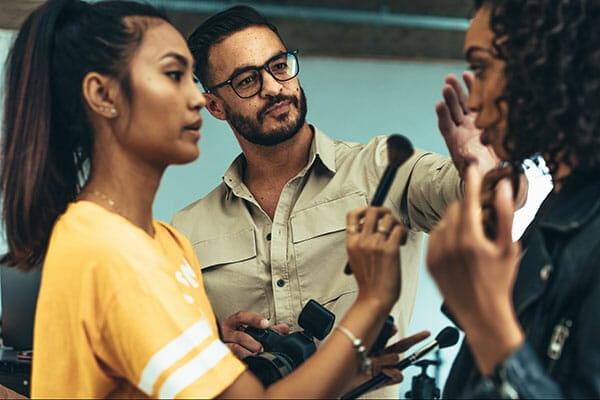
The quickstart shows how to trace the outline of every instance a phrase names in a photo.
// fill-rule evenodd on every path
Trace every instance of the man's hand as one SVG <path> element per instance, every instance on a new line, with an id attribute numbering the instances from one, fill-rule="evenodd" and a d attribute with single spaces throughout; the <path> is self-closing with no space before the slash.
<path id="1" fill-rule="evenodd" d="M 430 331 L 420 331 L 420 332 L 400 340 L 384 349 L 379 355 L 370 357 L 372 365 L 372 370 L 368 373 L 362 374 L 352 380 L 348 388 L 349 391 L 363 383 L 380 373 L 387 375 L 390 379 L 380 386 L 381 387 L 402 382 L 403 378 L 402 372 L 394 367 L 400 360 L 400 356 L 411 347 L 430 336 Z"/>
<path id="2" fill-rule="evenodd" d="M 480 140 L 481 131 L 474 126 L 476 114 L 467 108 L 467 95 L 457 77 L 450 73 L 446 78 L 442 93 L 445 101 L 436 103 L 436 111 L 438 118 L 438 127 L 445 141 L 452 159 L 463 180 L 468 163 L 476 162 L 482 175 L 498 165 L 499 159 L 491 146 L 484 146 Z M 472 72 L 464 72 L 462 77 L 469 91 L 474 78 Z"/>
<path id="3" fill-rule="evenodd" d="M 373 369 L 373 376 L 375 376 L 381 372 L 391 378 L 387 384 L 391 384 L 400 383 L 403 378 L 402 372 L 394 367 L 400 360 L 401 354 L 405 352 L 414 345 L 420 342 L 430 336 L 430 331 L 420 331 L 420 332 L 402 339 L 391 345 L 385 348 L 381 355 L 371 358 Z"/>
<path id="4" fill-rule="evenodd" d="M 246 327 L 250 326 L 261 329 L 265 329 L 269 327 L 284 335 L 289 334 L 289 327 L 285 324 L 281 324 L 270 326 L 269 321 L 263 317 L 256 314 L 244 311 L 239 311 L 220 322 L 221 333 L 223 342 L 227 345 L 234 355 L 240 359 L 242 359 L 250 355 L 263 351 L 262 344 L 243 331 Z"/>

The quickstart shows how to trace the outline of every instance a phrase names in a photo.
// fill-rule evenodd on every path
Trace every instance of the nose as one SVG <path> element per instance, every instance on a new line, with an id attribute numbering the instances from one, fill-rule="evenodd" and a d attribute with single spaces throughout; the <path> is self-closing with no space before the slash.
<path id="1" fill-rule="evenodd" d="M 196 84 L 193 84 L 193 85 L 189 98 L 189 107 L 199 112 L 201 109 L 205 107 L 206 103 L 206 98 L 205 96 L 200 90 Z"/>
<path id="2" fill-rule="evenodd" d="M 478 84 L 475 81 L 469 91 L 466 104 L 468 109 L 473 112 L 477 113 L 481 111 L 481 97 L 479 93 L 480 89 Z"/>
<path id="3" fill-rule="evenodd" d="M 262 81 L 261 96 L 265 97 L 270 96 L 274 96 L 278 95 L 281 91 L 283 87 L 282 82 L 275 79 L 269 71 L 265 67 L 261 72 Z"/>

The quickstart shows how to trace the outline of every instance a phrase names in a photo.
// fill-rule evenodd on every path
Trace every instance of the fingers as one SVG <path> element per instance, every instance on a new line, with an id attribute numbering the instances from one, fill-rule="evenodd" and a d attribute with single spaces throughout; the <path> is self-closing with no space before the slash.
<path id="1" fill-rule="evenodd" d="M 394 226 L 398 224 L 398 222 L 395 218 L 391 213 L 387 214 L 386 214 L 378 220 L 377 224 L 376 231 L 377 232 L 386 236 L 387 237 L 391 232 L 394 227 Z"/>
<path id="2" fill-rule="evenodd" d="M 390 384 L 398 383 L 402 381 L 403 377 L 401 371 L 394 367 L 400 362 L 400 355 L 396 352 L 382 354 L 376 357 L 371 357 L 372 369 L 372 375 L 375 376 L 379 374 L 379 373 L 383 373 L 390 378 L 390 381 L 385 382 L 384 386 Z"/>
<path id="3" fill-rule="evenodd" d="M 235 331 L 230 331 L 227 336 L 223 331 L 223 342 L 229 346 L 235 354 L 245 354 L 245 356 L 259 352 L 263 351 L 263 348 L 262 344 L 246 333 L 242 331 L 237 330 Z"/>
<path id="4" fill-rule="evenodd" d="M 379 224 L 379 220 L 385 217 L 386 214 L 389 213 L 389 210 L 383 207 L 368 207 L 364 215 L 363 221 L 364 221 L 361 232 L 367 234 L 377 232 L 377 228 Z"/>
<path id="5" fill-rule="evenodd" d="M 473 84 L 474 79 L 474 75 L 472 71 L 465 71 L 462 73 L 462 77 L 464 82 L 466 86 L 468 91 L 470 92 Z"/>
<path id="6" fill-rule="evenodd" d="M 429 331 L 420 331 L 420 332 L 404 338 L 389 346 L 384 350 L 384 353 L 401 353 L 407 351 L 409 348 L 427 338 L 431 335 Z"/>
<path id="7" fill-rule="evenodd" d="M 438 128 L 442 134 L 444 138 L 448 137 L 452 132 L 453 127 L 455 126 L 455 122 L 453 121 L 451 116 L 450 111 L 447 106 L 444 102 L 437 102 L 435 108 L 438 120 Z"/>
<path id="8" fill-rule="evenodd" d="M 462 85 L 458 78 L 453 74 L 449 74 L 446 78 L 446 83 L 451 86 L 457 96 L 463 114 L 467 114 L 469 110 L 467 106 L 467 98 L 468 98 L 467 94 L 464 90 Z"/>
<path id="9" fill-rule="evenodd" d="M 347 219 L 346 224 L 346 230 L 348 234 L 356 234 L 360 232 L 362 228 L 364 214 L 366 213 L 367 207 L 363 207 L 351 211 L 347 213 L 346 218 Z"/>
<path id="10" fill-rule="evenodd" d="M 269 326 L 269 322 L 263 317 L 253 313 L 244 311 L 239 311 L 220 322 L 222 337 L 223 342 L 228 345 L 232 352 L 239 358 L 243 358 L 249 355 L 263 350 L 262 344 L 243 331 L 245 327 L 250 326 L 261 329 L 265 329 Z"/>
<path id="11" fill-rule="evenodd" d="M 464 230 L 470 232 L 478 227 L 481 227 L 481 216 L 482 210 L 480 193 L 481 191 L 482 180 L 479 170 L 476 165 L 472 163 L 466 168 L 465 191 L 464 199 L 462 203 L 461 211 L 462 217 L 466 220 L 461 224 Z"/>
<path id="12" fill-rule="evenodd" d="M 509 163 L 507 166 L 492 169 L 486 173 L 483 179 L 481 189 L 481 204 L 483 212 L 483 216 L 482 219 L 485 233 L 489 239 L 494 240 L 497 236 L 497 228 L 498 222 L 497 220 L 496 209 L 494 205 L 498 182 L 505 178 L 510 178 L 513 174 L 513 168 Z"/>
<path id="13" fill-rule="evenodd" d="M 360 232 L 346 234 L 346 247 L 348 255 L 348 265 L 350 265 L 359 289 L 360 296 L 365 299 L 370 298 L 377 299 L 387 305 L 393 304 L 397 299 L 400 293 L 401 282 L 400 269 L 400 244 L 403 237 L 402 228 L 392 215 L 390 210 L 383 207 L 371 207 L 355 210 L 348 213 L 347 220 L 350 225 L 354 224 L 358 226 L 360 221 L 363 222 Z M 391 232 L 387 233 L 390 223 L 392 223 Z"/>
<path id="14" fill-rule="evenodd" d="M 452 119 L 456 125 L 462 125 L 463 123 L 465 113 L 460 103 L 459 94 L 457 93 L 456 88 L 451 85 L 446 84 L 443 89 L 442 93 L 445 102 L 449 110 Z"/>
<path id="15" fill-rule="evenodd" d="M 486 195 L 491 194 L 494 192 L 496 186 L 501 179 L 511 176 L 512 171 L 512 167 L 508 166 L 506 167 L 494 168 L 486 173 L 483 180 L 481 189 L 482 195 Z"/>
<path id="16" fill-rule="evenodd" d="M 249 350 L 241 345 L 236 343 L 229 343 L 225 342 L 225 344 L 236 357 L 241 360 L 261 350 L 253 351 Z"/>
<path id="17" fill-rule="evenodd" d="M 261 329 L 266 329 L 269 325 L 269 321 L 263 317 L 259 315 L 250 312 L 244 311 L 239 311 L 221 322 L 222 328 L 227 328 L 235 330 L 241 327 L 246 326 L 250 326 Z"/>
<path id="18" fill-rule="evenodd" d="M 385 353 L 375 357 L 371 357 L 371 361 L 373 366 L 373 371 L 376 375 L 382 368 L 387 367 L 394 367 L 400 360 L 399 353 Z"/>
<path id="19" fill-rule="evenodd" d="M 403 375 L 401 371 L 397 369 L 393 368 L 384 368 L 380 371 L 391 379 L 385 384 L 397 384 L 403 381 Z"/>
<path id="20" fill-rule="evenodd" d="M 349 235 L 361 235 L 360 239 L 364 239 L 366 236 L 370 236 L 374 233 L 380 234 L 380 238 L 389 238 L 393 231 L 397 230 L 399 224 L 398 220 L 394 217 L 390 210 L 384 207 L 379 207 L 369 206 L 350 211 L 347 215 L 347 225 L 346 230 Z M 401 229 L 396 235 L 397 241 L 406 240 Z"/>
<path id="21" fill-rule="evenodd" d="M 512 246 L 512 227 L 514 211 L 514 205 L 512 185 L 510 181 L 506 179 L 504 179 L 497 184 L 496 194 L 494 204 L 496 210 L 497 226 L 497 241 L 502 245 L 507 246 Z"/>
<path id="22" fill-rule="evenodd" d="M 283 335 L 287 335 L 290 333 L 290 329 L 288 325 L 286 324 L 278 324 L 274 325 L 270 328 L 272 329 Z"/>

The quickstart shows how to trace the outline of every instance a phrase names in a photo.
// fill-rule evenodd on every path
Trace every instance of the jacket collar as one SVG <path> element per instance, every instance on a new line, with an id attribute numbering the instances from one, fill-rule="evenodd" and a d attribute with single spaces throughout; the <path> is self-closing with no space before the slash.
<path id="1" fill-rule="evenodd" d="M 543 230 L 548 230 L 563 233 L 568 233 L 578 229 L 596 215 L 600 209 L 600 179 L 596 178 L 577 176 L 566 181 L 561 191 L 557 192 L 553 192 L 548 200 L 548 209 L 546 215 L 541 219 L 539 227 Z"/>

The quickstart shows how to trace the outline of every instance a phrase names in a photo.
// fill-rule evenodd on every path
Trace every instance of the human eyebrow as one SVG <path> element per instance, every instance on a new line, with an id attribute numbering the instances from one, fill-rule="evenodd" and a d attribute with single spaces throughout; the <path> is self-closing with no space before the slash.
<path id="1" fill-rule="evenodd" d="M 489 49 L 483 47 L 477 46 L 470 46 L 465 53 L 465 60 L 469 60 L 473 58 L 475 54 L 474 53 L 482 52 L 492 57 L 495 57 L 494 52 Z"/>
<path id="2" fill-rule="evenodd" d="M 249 70 L 254 70 L 262 68 L 264 65 L 269 63 L 278 57 L 282 56 L 282 55 L 287 53 L 287 51 L 286 50 L 282 50 L 275 54 L 267 60 L 264 64 L 260 65 L 248 65 L 240 66 L 234 69 L 232 73 L 228 76 L 232 77 L 236 76 L 240 74 Z"/>
<path id="3" fill-rule="evenodd" d="M 191 64 L 190 63 L 186 57 L 178 53 L 174 52 L 169 52 L 161 57 L 161 60 L 168 58 L 173 58 L 177 60 L 182 66 L 187 67 Z"/>
<path id="4" fill-rule="evenodd" d="M 255 70 L 260 68 L 260 66 L 252 66 L 248 65 L 246 66 L 242 66 L 235 68 L 233 72 L 230 75 L 230 77 L 234 77 L 240 74 L 249 70 Z"/>

